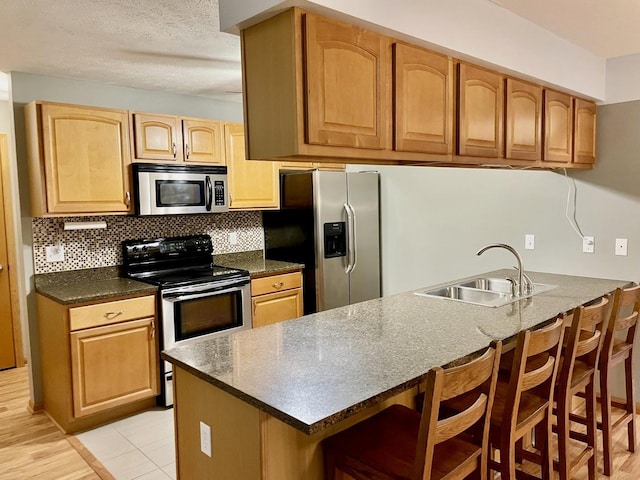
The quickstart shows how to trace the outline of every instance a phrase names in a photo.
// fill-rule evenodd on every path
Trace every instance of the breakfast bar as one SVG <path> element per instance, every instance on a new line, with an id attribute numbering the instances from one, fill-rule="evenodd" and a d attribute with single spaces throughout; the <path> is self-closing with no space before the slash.
<path id="1" fill-rule="evenodd" d="M 321 440 L 373 414 L 392 403 L 412 406 L 419 383 L 430 368 L 459 362 L 486 348 L 493 339 L 510 340 L 521 330 L 539 327 L 557 316 L 629 284 L 624 281 L 530 272 L 533 282 L 556 286 L 544 293 L 495 308 L 418 295 L 407 292 L 318 313 L 285 322 L 195 343 L 163 352 L 163 358 L 174 364 L 174 385 L 178 478 L 232 478 L 240 480 L 322 479 Z M 499 270 L 482 274 L 487 277 L 504 278 L 513 274 L 513 270 Z"/>

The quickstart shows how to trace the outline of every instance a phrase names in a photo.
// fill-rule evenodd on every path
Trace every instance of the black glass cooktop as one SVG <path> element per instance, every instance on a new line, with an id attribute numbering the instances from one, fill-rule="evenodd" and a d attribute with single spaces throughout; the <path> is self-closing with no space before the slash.
<path id="1" fill-rule="evenodd" d="M 130 275 L 131 278 L 148 283 L 164 287 L 189 285 L 215 282 L 230 279 L 240 279 L 244 278 L 249 279 L 249 273 L 244 270 L 230 268 L 218 266 L 209 267 L 193 268 L 164 272 L 142 273 L 134 275 Z"/>

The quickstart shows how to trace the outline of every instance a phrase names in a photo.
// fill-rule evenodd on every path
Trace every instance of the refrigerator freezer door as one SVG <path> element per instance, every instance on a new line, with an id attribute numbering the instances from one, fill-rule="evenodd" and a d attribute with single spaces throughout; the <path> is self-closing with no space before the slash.
<path id="1" fill-rule="evenodd" d="M 350 294 L 349 303 L 351 304 L 380 297 L 381 292 L 380 271 L 379 192 L 379 173 L 347 173 L 347 201 L 353 213 L 353 220 L 354 234 L 352 239 L 355 251 L 353 257 L 349 259 L 353 269 L 349 274 L 349 288 Z"/>
<path id="2" fill-rule="evenodd" d="M 347 201 L 347 184 L 344 172 L 317 171 L 313 171 L 314 179 L 314 209 L 316 244 L 316 302 L 318 311 L 349 305 L 349 289 L 348 276 L 346 272 L 347 262 L 347 255 L 335 255 L 335 249 L 325 253 L 325 242 L 323 236 L 339 227 L 338 223 L 347 221 L 344 206 Z"/>

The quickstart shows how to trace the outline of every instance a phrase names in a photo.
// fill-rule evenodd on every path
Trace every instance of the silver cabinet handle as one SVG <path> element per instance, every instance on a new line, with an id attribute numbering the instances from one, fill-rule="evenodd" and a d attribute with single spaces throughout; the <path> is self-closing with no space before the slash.
<path id="1" fill-rule="evenodd" d="M 131 195 L 129 191 L 128 190 L 125 194 L 125 202 L 127 207 L 130 207 L 131 199 Z"/>
<path id="2" fill-rule="evenodd" d="M 173 155 L 175 159 L 177 156 L 177 151 L 176 144 L 174 141 L 172 145 L 173 149 Z"/>
<path id="3" fill-rule="evenodd" d="M 284 284 L 285 283 L 281 281 L 273 284 L 272 283 L 272 287 L 276 289 L 281 289 Z"/>
<path id="4" fill-rule="evenodd" d="M 229 207 L 231 207 L 233 202 L 233 197 L 231 191 L 229 194 Z"/>
<path id="5" fill-rule="evenodd" d="M 190 155 L 190 151 L 189 144 L 185 144 L 186 154 L 186 159 L 188 160 Z"/>
<path id="6" fill-rule="evenodd" d="M 4 267 L 1 263 L 0 266 L 0 271 L 3 271 Z"/>
<path id="7" fill-rule="evenodd" d="M 125 312 L 122 310 L 114 312 L 106 312 L 103 316 L 109 320 L 111 320 L 123 314 Z"/>
<path id="8" fill-rule="evenodd" d="M 151 339 L 155 338 L 155 329 L 156 331 L 155 325 L 155 321 L 152 320 L 151 323 L 150 328 L 151 326 L 150 333 L 150 337 Z"/>

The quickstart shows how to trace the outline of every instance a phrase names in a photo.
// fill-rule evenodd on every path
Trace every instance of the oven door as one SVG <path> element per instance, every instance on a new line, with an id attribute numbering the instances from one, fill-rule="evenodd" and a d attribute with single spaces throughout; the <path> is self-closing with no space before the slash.
<path id="1" fill-rule="evenodd" d="M 162 350 L 188 344 L 200 340 L 252 328 L 250 280 L 248 279 L 234 280 L 167 289 L 160 292 Z M 166 361 L 161 363 L 163 380 L 161 393 L 164 406 L 173 405 L 172 390 L 172 365 Z"/>

